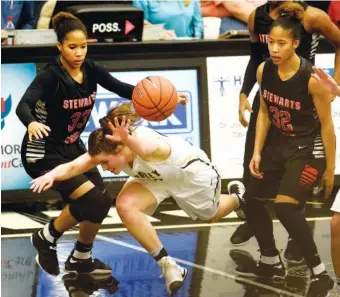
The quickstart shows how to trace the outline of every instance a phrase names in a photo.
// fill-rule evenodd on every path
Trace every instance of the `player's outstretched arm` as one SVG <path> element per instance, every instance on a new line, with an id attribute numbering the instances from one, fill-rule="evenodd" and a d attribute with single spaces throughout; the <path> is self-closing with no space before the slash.
<path id="1" fill-rule="evenodd" d="M 147 161 L 161 161 L 166 159 L 170 155 L 171 151 L 170 147 L 163 139 L 155 137 L 145 137 L 133 135 L 129 134 L 130 119 L 126 119 L 124 115 L 120 125 L 117 117 L 116 117 L 113 124 L 109 122 L 109 128 L 111 131 L 111 135 L 106 135 L 106 138 L 114 142 L 121 142 L 129 148 L 143 159 Z"/>
<path id="2" fill-rule="evenodd" d="M 317 81 L 329 92 L 334 95 L 339 96 L 340 96 L 340 87 L 334 79 L 324 70 L 315 66 L 313 66 L 314 73 L 312 75 L 313 78 Z"/>
<path id="3" fill-rule="evenodd" d="M 45 174 L 35 179 L 30 182 L 32 191 L 39 193 L 47 190 L 52 187 L 55 181 L 59 181 L 66 180 L 79 175 L 86 172 L 100 163 L 95 159 L 97 158 L 91 157 L 87 152 L 74 160 L 70 162 L 60 165 L 56 167 L 52 170 Z"/>

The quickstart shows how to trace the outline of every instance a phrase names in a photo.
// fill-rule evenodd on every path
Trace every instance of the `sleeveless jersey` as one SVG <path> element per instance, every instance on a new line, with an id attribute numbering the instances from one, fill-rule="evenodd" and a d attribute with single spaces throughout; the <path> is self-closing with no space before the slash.
<path id="1" fill-rule="evenodd" d="M 301 57 L 300 69 L 288 80 L 282 81 L 278 73 L 278 66 L 273 63 L 272 59 L 268 59 L 265 63 L 263 71 L 261 88 L 262 96 L 267 106 L 269 115 L 274 131 L 279 132 L 279 135 L 291 136 L 292 139 L 306 139 L 308 143 L 313 141 L 316 136 L 321 134 L 321 128 L 319 119 L 314 105 L 312 96 L 309 94 L 308 85 L 312 70 L 312 66 L 310 62 Z"/>
<path id="2" fill-rule="evenodd" d="M 181 137 L 177 136 L 166 136 L 146 127 L 140 126 L 135 129 L 136 136 L 148 138 L 161 137 L 170 145 L 171 150 L 171 154 L 165 161 L 159 162 L 152 162 L 144 160 L 137 155 L 133 163 L 132 169 L 128 164 L 123 170 L 127 175 L 135 177 L 145 179 L 170 182 L 177 181 L 185 183 L 185 181 L 188 177 L 188 172 L 195 172 L 196 163 L 204 163 L 211 169 L 213 166 L 204 151 L 191 145 Z"/>

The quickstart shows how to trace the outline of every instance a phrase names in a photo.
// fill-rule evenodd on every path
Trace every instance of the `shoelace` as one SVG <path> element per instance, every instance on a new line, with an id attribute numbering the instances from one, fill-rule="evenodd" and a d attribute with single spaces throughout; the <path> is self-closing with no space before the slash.
<path id="1" fill-rule="evenodd" d="M 168 257 L 166 257 L 166 260 L 162 263 L 161 268 L 162 274 L 161 272 L 160 278 L 163 278 L 164 277 L 165 267 L 168 265 L 173 265 L 177 266 L 176 262 L 170 258 Z"/>

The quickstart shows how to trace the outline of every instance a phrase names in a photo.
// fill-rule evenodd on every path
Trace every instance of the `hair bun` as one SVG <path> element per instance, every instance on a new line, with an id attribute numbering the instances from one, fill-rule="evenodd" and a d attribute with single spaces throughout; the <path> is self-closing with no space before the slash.
<path id="1" fill-rule="evenodd" d="M 293 2 L 289 2 L 285 3 L 280 4 L 280 6 L 275 9 L 276 14 L 277 12 L 278 17 L 289 17 L 294 20 L 295 19 L 300 22 L 303 18 L 305 10 L 305 8 L 300 4 Z"/>
<path id="2" fill-rule="evenodd" d="M 57 31 L 57 28 L 64 22 L 68 20 L 74 20 L 78 18 L 73 15 L 73 14 L 66 12 L 59 12 L 59 13 L 55 15 L 52 19 L 52 24 L 54 31 Z"/>

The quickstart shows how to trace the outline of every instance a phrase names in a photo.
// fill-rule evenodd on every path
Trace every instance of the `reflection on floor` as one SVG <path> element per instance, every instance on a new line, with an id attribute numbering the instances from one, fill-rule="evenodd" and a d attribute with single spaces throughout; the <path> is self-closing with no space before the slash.
<path id="1" fill-rule="evenodd" d="M 11 238 L 2 238 L 2 297 L 49 297 L 70 296 L 74 297 L 97 296 L 140 297 L 158 297 L 167 296 L 164 280 L 160 276 L 160 270 L 155 262 L 127 232 L 106 231 L 100 234 L 95 243 L 94 256 L 99 258 L 113 268 L 112 276 L 99 277 L 84 275 L 67 274 L 63 271 L 64 263 L 74 245 L 76 235 L 70 234 L 64 236 L 58 245 L 58 255 L 62 274 L 57 277 L 51 276 L 40 270 L 36 264 L 34 258 L 36 254 L 30 243 L 28 236 Z M 175 257 L 180 262 L 188 268 L 188 276 L 182 288 L 177 292 L 176 297 L 221 297 L 227 296 L 236 297 L 305 296 L 309 283 L 308 270 L 304 264 L 292 266 L 285 263 L 290 274 L 283 283 L 276 283 L 263 279 L 237 277 L 234 270 L 237 266 L 258 260 L 259 256 L 257 242 L 253 239 L 246 245 L 236 248 L 231 245 L 229 239 L 237 226 L 226 223 L 222 225 L 200 226 L 193 225 L 182 228 L 174 226 L 165 230 L 158 230 L 161 240 L 171 256 Z M 330 218 L 318 218 L 310 222 L 319 251 L 321 257 L 331 275 L 334 276 L 330 253 Z M 285 249 L 287 242 L 287 233 L 280 223 L 274 223 L 274 230 L 278 249 Z"/>

